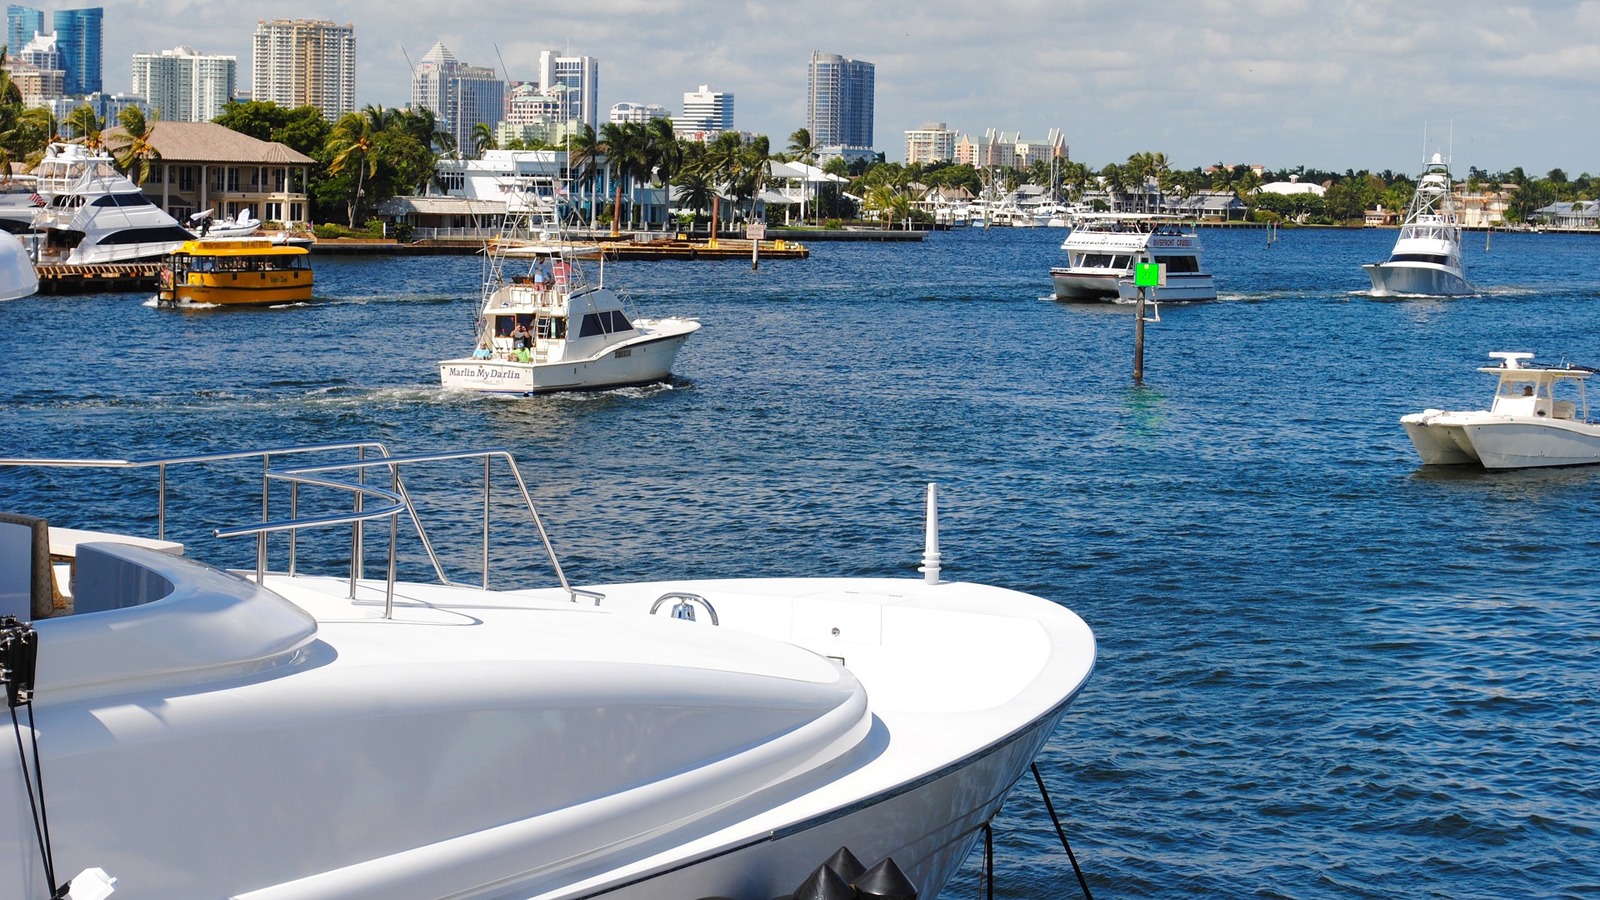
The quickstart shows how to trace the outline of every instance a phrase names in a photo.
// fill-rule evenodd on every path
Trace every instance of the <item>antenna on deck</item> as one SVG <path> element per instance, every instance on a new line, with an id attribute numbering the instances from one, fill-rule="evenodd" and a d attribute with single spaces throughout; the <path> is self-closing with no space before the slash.
<path id="1" fill-rule="evenodd" d="M 918 569 L 924 573 L 924 582 L 931 585 L 940 584 L 941 556 L 939 545 L 937 499 L 937 483 L 931 482 L 927 485 L 925 540 L 923 563 Z"/>

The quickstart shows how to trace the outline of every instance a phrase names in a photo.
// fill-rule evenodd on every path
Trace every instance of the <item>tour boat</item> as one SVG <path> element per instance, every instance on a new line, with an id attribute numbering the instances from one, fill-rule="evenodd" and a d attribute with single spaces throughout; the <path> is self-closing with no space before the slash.
<path id="1" fill-rule="evenodd" d="M 1498 384 L 1490 410 L 1462 411 L 1429 410 L 1404 416 L 1400 420 L 1425 465 L 1479 464 L 1488 469 L 1570 466 L 1600 463 L 1600 424 L 1590 422 L 1584 383 L 1596 370 L 1575 365 L 1545 366 L 1523 365 L 1534 356 L 1530 353 L 1495 352 L 1489 356 L 1503 360 L 1500 365 L 1483 367 L 1478 371 L 1498 376 Z"/>
<path id="2" fill-rule="evenodd" d="M 895 895 L 933 899 L 969 854 L 1090 677 L 1096 656 L 1093 632 L 1068 608 L 1035 595 L 941 578 L 935 493 L 929 485 L 921 578 L 814 577 L 693 578 L 689 561 L 635 583 L 570 583 L 516 461 L 504 449 L 395 455 L 375 441 L 132 460 L 0 459 L 15 479 L 48 479 L 53 508 L 0 515 L 0 642 L 15 733 L 0 765 L 0 886 L 17 900 L 116 894 L 116 900 L 343 898 L 526 900 L 789 897 L 840 852 L 905 884 Z M 75 497 L 149 497 L 155 534 L 127 535 L 75 517 Z M 247 568 L 228 572 L 198 559 L 215 538 L 254 539 Z M 249 503 L 243 524 L 188 519 L 187 506 L 214 508 L 204 496 Z M 532 564 L 550 575 L 545 587 L 514 586 Z M 397 577 L 401 565 L 429 580 Z"/>
<path id="3" fill-rule="evenodd" d="M 127 262 L 160 258 L 195 237 L 145 195 L 142 189 L 117 171 L 112 157 L 104 153 L 90 154 L 79 144 L 53 145 L 37 169 L 36 184 L 43 204 L 32 223 L 38 237 L 36 255 L 39 262 L 79 265 Z"/>
<path id="4" fill-rule="evenodd" d="M 599 283 L 588 283 L 581 262 L 595 255 L 535 227 L 537 210 L 508 210 L 505 228 L 490 249 L 477 324 L 477 341 L 473 356 L 440 361 L 441 384 L 446 388 L 492 393 L 528 395 L 555 391 L 594 390 L 666 381 L 682 344 L 701 327 L 698 321 L 682 317 L 640 318 L 630 316 L 620 296 L 605 285 L 602 259 Z"/>
<path id="5" fill-rule="evenodd" d="M 1086 213 L 1078 216 L 1060 248 L 1067 253 L 1067 265 L 1050 269 L 1057 300 L 1112 300 L 1137 293 L 1132 281 L 1136 263 L 1155 263 L 1165 266 L 1165 285 L 1149 289 L 1149 299 L 1163 302 L 1213 300 L 1218 298 L 1212 274 L 1204 270 L 1200 261 L 1201 243 L 1192 224 L 1184 223 L 1179 217 L 1130 213 Z"/>
<path id="6" fill-rule="evenodd" d="M 1387 261 L 1362 266 L 1371 280 L 1373 296 L 1409 295 L 1448 296 L 1473 294 L 1475 289 L 1465 278 L 1461 254 L 1461 229 L 1448 167 L 1436 152 L 1419 179 L 1391 254 Z"/>
<path id="7" fill-rule="evenodd" d="M 309 301 L 312 297 L 314 273 L 310 265 L 309 251 L 304 246 L 290 246 L 262 239 L 209 240 L 189 240 L 166 257 L 160 272 L 159 302 L 166 305 L 189 304 L 277 304 Z"/>

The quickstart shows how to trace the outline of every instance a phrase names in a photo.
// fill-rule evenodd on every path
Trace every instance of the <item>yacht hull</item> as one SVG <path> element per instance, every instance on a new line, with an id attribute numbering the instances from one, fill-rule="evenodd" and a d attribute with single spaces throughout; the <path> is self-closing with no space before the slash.
<path id="1" fill-rule="evenodd" d="M 1461 296 L 1475 293 L 1474 289 L 1461 273 L 1446 266 L 1421 263 L 1376 263 L 1363 266 L 1371 281 L 1373 294 L 1379 296 Z"/>
<path id="2" fill-rule="evenodd" d="M 1477 463 L 1491 470 L 1600 464 L 1600 426 L 1574 421 L 1489 414 L 1421 413 L 1403 417 L 1401 421 L 1424 464 L 1441 465 Z"/>
<path id="3" fill-rule="evenodd" d="M 1051 268 L 1055 299 L 1074 301 L 1094 301 L 1115 299 L 1118 295 L 1117 280 L 1128 275 L 1127 271 L 1115 270 L 1077 271 L 1064 268 Z"/>
<path id="4" fill-rule="evenodd" d="M 1187 302 L 1216 300 L 1218 296 L 1212 275 L 1205 273 L 1168 275 L 1167 284 L 1147 289 L 1147 299 L 1159 302 Z M 1131 278 L 1124 278 L 1117 281 L 1118 298 L 1128 302 L 1137 301 L 1139 288 L 1134 285 Z"/>
<path id="5" fill-rule="evenodd" d="M 661 382 L 668 379 L 679 349 L 699 325 L 685 320 L 683 324 L 695 327 L 674 328 L 669 334 L 647 336 L 635 341 L 608 349 L 597 357 L 548 363 L 533 362 L 523 363 L 512 360 L 466 358 L 441 361 L 440 366 L 441 383 L 444 388 L 479 392 L 521 395 L 564 391 L 599 390 Z"/>

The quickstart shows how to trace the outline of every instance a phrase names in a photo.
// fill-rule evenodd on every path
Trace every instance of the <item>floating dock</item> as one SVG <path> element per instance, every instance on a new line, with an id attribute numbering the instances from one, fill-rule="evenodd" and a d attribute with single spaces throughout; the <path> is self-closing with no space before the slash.
<path id="1" fill-rule="evenodd" d="M 149 290 L 157 288 L 162 262 L 144 262 L 101 264 L 39 264 L 35 268 L 39 283 L 39 292 L 45 294 L 70 294 Z"/>

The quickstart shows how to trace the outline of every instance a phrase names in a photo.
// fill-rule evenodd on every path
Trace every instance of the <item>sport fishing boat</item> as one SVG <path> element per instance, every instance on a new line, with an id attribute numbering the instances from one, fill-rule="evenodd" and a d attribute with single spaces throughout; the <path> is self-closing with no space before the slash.
<path id="1" fill-rule="evenodd" d="M 1165 284 L 1151 290 L 1156 301 L 1204 301 L 1218 298 L 1213 277 L 1200 263 L 1201 243 L 1192 225 L 1175 216 L 1126 213 L 1083 213 L 1076 218 L 1061 248 L 1067 255 L 1067 265 L 1050 269 L 1056 299 L 1072 301 L 1130 299 L 1138 293 L 1133 284 L 1134 266 L 1139 263 L 1155 263 L 1165 266 Z"/>
<path id="2" fill-rule="evenodd" d="M 304 302 L 312 299 L 314 276 L 307 247 L 280 244 L 264 238 L 225 240 L 204 239 L 188 241 L 166 257 L 159 274 L 158 303 L 165 305 L 196 304 L 239 305 Z"/>
<path id="3" fill-rule="evenodd" d="M 1501 365 L 1482 367 L 1478 371 L 1498 376 L 1498 384 L 1490 410 L 1444 411 L 1433 409 L 1404 416 L 1400 420 L 1425 465 L 1478 464 L 1488 469 L 1568 466 L 1600 463 L 1600 425 L 1590 421 L 1584 382 L 1596 371 L 1592 368 L 1565 364 L 1558 366 L 1523 365 L 1535 355 L 1530 353 L 1495 352 L 1489 356 L 1501 359 Z"/>
<path id="4" fill-rule="evenodd" d="M 107 153 L 90 154 L 79 144 L 54 145 L 37 169 L 36 184 L 44 205 L 38 211 L 32 225 L 41 238 L 36 253 L 38 262 L 80 265 L 128 262 L 160 258 L 195 236 L 149 199 L 139 186 L 115 170 L 114 160 Z"/>
<path id="5" fill-rule="evenodd" d="M 1439 154 L 1435 153 L 1419 179 L 1388 261 L 1363 266 L 1371 281 L 1373 296 L 1409 295 L 1432 296 L 1451 296 L 1473 294 L 1475 290 L 1465 277 L 1461 254 L 1461 229 L 1448 167 Z"/>
<path id="6" fill-rule="evenodd" d="M 936 495 L 929 485 L 922 578 L 774 577 L 703 579 L 667 571 L 635 583 L 570 583 L 516 461 L 502 449 L 396 455 L 375 441 L 132 460 L 0 460 L 16 479 L 48 479 L 61 508 L 0 516 L 0 650 L 16 735 L 0 764 L 0 886 L 17 900 L 94 895 L 111 884 L 118 900 L 343 898 L 543 900 L 788 897 L 841 848 L 871 871 L 899 874 L 906 895 L 932 900 L 962 863 L 1092 674 L 1094 634 L 1074 612 L 1040 596 L 941 578 Z M 150 498 L 155 535 L 132 535 L 72 517 L 77 496 Z M 191 521 L 174 503 L 261 511 L 239 524 Z M 214 538 L 246 540 L 230 572 L 197 559 L 231 549 Z M 550 576 L 544 587 L 520 585 L 533 547 Z"/>
<path id="7" fill-rule="evenodd" d="M 476 348 L 471 356 L 440 361 L 440 376 L 443 387 L 481 392 L 529 395 L 556 391 L 595 390 L 666 381 L 682 344 L 701 327 L 698 321 L 682 317 L 638 318 L 629 315 L 620 296 L 605 285 L 603 259 L 599 260 L 599 283 L 588 283 L 581 262 L 598 258 L 596 253 L 567 243 L 557 231 L 537 227 L 545 211 L 530 204 L 514 211 L 509 203 L 503 231 L 486 253 L 487 264 L 478 319 Z"/>

